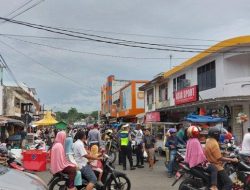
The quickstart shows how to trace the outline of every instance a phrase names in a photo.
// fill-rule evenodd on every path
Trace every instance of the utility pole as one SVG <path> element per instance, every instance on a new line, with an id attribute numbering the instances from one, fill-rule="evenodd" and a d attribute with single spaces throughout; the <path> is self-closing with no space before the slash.
<path id="1" fill-rule="evenodd" d="M 169 55 L 170 61 L 170 71 L 172 68 L 172 54 Z"/>
<path id="2" fill-rule="evenodd" d="M 0 53 L 0 85 L 3 86 L 3 69 L 7 67 L 4 66 L 4 62 L 2 61 L 2 57 Z"/>

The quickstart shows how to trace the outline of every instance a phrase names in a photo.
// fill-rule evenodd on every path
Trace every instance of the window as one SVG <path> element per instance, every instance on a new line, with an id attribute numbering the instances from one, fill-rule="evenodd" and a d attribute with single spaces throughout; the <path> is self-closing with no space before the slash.
<path id="1" fill-rule="evenodd" d="M 161 84 L 159 87 L 159 102 L 166 101 L 168 98 L 168 90 L 167 83 L 163 83 L 165 84 Z"/>
<path id="2" fill-rule="evenodd" d="M 14 101 L 14 105 L 16 108 L 20 108 L 21 104 L 20 99 L 19 99 L 15 97 Z"/>
<path id="3" fill-rule="evenodd" d="M 178 77 L 173 79 L 173 91 L 174 93 L 177 89 L 177 91 L 182 89 L 186 87 L 187 85 L 186 86 L 186 82 L 185 78 L 186 80 L 186 75 L 184 74 Z"/>
<path id="4" fill-rule="evenodd" d="M 153 93 L 154 95 L 154 91 L 155 90 L 151 89 L 147 91 L 147 105 L 152 105 L 154 101 L 154 97 Z"/>
<path id="5" fill-rule="evenodd" d="M 207 90 L 208 89 L 214 88 L 216 87 L 216 83 L 215 66 L 215 61 L 213 61 L 209 63 L 198 68 L 197 71 L 197 76 L 199 91 Z"/>

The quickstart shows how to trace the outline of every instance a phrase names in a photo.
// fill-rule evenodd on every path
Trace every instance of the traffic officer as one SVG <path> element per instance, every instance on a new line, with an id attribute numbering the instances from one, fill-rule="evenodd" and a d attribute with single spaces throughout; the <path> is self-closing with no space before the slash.
<path id="1" fill-rule="evenodd" d="M 123 170 L 126 170 L 126 157 L 128 158 L 130 166 L 130 170 L 135 170 L 135 167 L 133 167 L 132 153 L 131 142 L 131 137 L 129 133 L 129 125 L 127 124 L 125 125 L 123 125 L 122 128 L 121 132 L 119 134 L 120 143 L 121 155 L 123 166 Z"/>

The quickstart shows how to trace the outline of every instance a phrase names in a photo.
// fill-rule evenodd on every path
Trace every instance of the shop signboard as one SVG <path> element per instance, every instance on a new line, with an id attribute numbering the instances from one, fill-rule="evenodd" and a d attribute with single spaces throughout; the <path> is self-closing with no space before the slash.
<path id="1" fill-rule="evenodd" d="M 174 95 L 175 95 L 175 105 L 178 105 L 187 103 L 194 102 L 198 100 L 198 94 L 197 85 L 193 86 L 187 87 L 186 88 L 176 91 Z"/>
<path id="2" fill-rule="evenodd" d="M 146 116 L 146 122 L 145 120 L 146 123 L 151 122 L 159 122 L 160 120 L 160 112 L 149 112 L 151 113 L 147 113 Z"/>

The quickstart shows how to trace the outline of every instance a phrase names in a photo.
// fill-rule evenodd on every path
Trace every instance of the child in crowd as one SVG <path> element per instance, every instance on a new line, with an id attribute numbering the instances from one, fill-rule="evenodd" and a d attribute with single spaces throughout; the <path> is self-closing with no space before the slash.
<path id="1" fill-rule="evenodd" d="M 103 176 L 102 162 L 99 160 L 94 160 L 90 162 L 90 164 L 93 170 L 98 172 L 99 173 L 98 180 L 101 184 L 102 174 Z M 94 156 L 98 157 L 99 153 L 99 149 L 97 145 L 92 145 L 90 151 L 91 156 Z"/>

